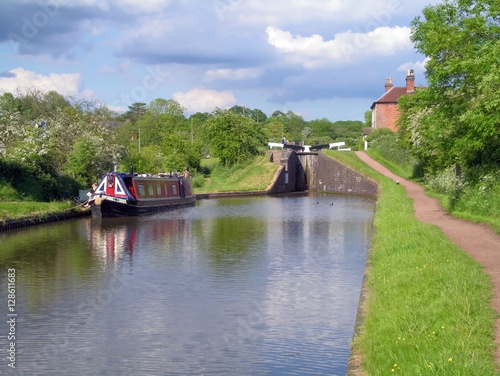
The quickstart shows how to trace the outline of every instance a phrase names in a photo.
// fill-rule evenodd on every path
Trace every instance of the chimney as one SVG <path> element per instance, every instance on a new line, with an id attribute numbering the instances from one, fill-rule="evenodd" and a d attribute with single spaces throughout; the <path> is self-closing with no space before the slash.
<path id="1" fill-rule="evenodd" d="M 407 93 L 412 93 L 414 92 L 415 84 L 414 70 L 412 69 L 407 71 L 406 84 Z"/>
<path id="2" fill-rule="evenodd" d="M 385 92 L 387 92 L 393 87 L 392 78 L 386 78 L 385 88 Z"/>

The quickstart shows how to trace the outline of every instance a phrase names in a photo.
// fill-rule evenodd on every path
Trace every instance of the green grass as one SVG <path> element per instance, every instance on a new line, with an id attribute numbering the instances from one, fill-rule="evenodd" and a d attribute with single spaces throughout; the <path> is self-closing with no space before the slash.
<path id="1" fill-rule="evenodd" d="M 13 202 L 6 202 L 2 200 L 0 203 L 0 221 L 5 221 L 11 219 L 17 219 L 25 217 L 43 217 L 49 214 L 55 213 L 59 213 L 72 207 L 77 206 L 73 203 L 69 202 L 60 202 L 56 201 L 50 202 L 21 201 Z"/>
<path id="2" fill-rule="evenodd" d="M 368 154 L 393 172 L 397 175 L 406 179 L 411 179 L 414 174 L 414 167 L 412 166 L 403 165 L 396 163 L 389 159 L 384 157 L 380 152 L 379 149 L 369 149 Z"/>
<path id="3" fill-rule="evenodd" d="M 213 167 L 219 163 L 219 158 L 213 157 L 209 157 L 211 158 L 206 158 L 202 159 L 200 164 L 201 164 L 202 167 L 209 168 Z"/>
<path id="4" fill-rule="evenodd" d="M 326 152 L 378 181 L 380 189 L 374 221 L 375 233 L 367 265 L 369 271 L 367 279 L 368 298 L 363 310 L 364 317 L 359 334 L 353 341 L 354 354 L 361 359 L 362 366 L 366 375 L 464 375 L 498 375 L 493 355 L 494 347 L 493 337 L 496 314 L 489 304 L 492 293 L 490 279 L 478 263 L 457 247 L 436 227 L 415 220 L 412 203 L 403 187 L 371 169 L 353 153 L 343 152 Z"/>
<path id="5" fill-rule="evenodd" d="M 254 158 L 248 162 L 230 167 L 225 167 L 221 166 L 214 160 L 205 162 L 202 166 L 210 169 L 210 175 L 206 177 L 203 185 L 195 188 L 195 194 L 208 193 L 242 191 L 250 191 L 265 190 L 270 183 L 278 167 L 277 165 L 269 161 L 268 155 L 262 155 Z"/>

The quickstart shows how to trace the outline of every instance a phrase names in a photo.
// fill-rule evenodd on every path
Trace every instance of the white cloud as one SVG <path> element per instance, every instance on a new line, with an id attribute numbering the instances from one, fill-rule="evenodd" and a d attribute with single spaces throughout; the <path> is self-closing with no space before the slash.
<path id="1" fill-rule="evenodd" d="M 416 16 L 426 5 L 443 1 L 441 0 L 414 0 L 410 1 L 402 0 L 359 0 L 355 1 L 341 0 L 316 0 L 312 1 L 296 0 L 253 0 L 249 1 L 217 0 L 214 6 L 218 18 L 224 21 L 236 20 L 239 24 L 266 25 L 273 25 L 277 27 L 294 24 L 299 25 L 310 22 L 349 23 L 373 29 L 373 24 L 377 27 L 389 25 L 391 21 L 402 15 Z"/>
<path id="2" fill-rule="evenodd" d="M 427 62 L 431 59 L 427 57 L 422 61 L 412 62 L 408 62 L 401 65 L 397 68 L 397 71 L 406 71 L 410 69 L 414 69 L 415 72 L 425 72 Z"/>
<path id="3" fill-rule="evenodd" d="M 253 0 L 251 1 L 242 1 L 232 2 L 226 1 L 226 6 L 220 6 L 220 13 L 229 12 L 235 12 L 231 17 L 236 16 L 239 23 L 254 24 L 270 23 L 276 25 L 284 24 L 290 22 L 306 22 L 312 19 L 317 19 L 318 15 L 322 18 L 327 18 L 342 11 L 350 3 L 339 0 L 319 0 L 314 1 L 294 0 Z"/>
<path id="4" fill-rule="evenodd" d="M 88 7 L 95 7 L 103 11 L 108 11 L 110 6 L 109 1 L 105 0 L 50 0 L 44 5 L 42 5 L 42 2 L 37 0 L 29 0 L 25 2 L 38 3 L 42 8 L 47 9 L 50 11 L 56 11 L 60 7 L 68 7 L 68 8 L 81 6 Z"/>
<path id="5" fill-rule="evenodd" d="M 160 39 L 165 38 L 175 31 L 175 27 L 173 23 L 168 21 L 157 18 L 150 18 L 141 20 L 134 26 L 136 27 L 126 30 L 125 35 L 126 40 L 133 38 L 145 37 L 149 41 L 153 43 L 157 40 L 162 40 Z"/>
<path id="6" fill-rule="evenodd" d="M 294 37 L 290 32 L 270 27 L 265 30 L 268 36 L 268 43 L 286 55 L 291 63 L 300 64 L 306 68 L 312 69 L 330 65 L 345 65 L 357 59 L 364 59 L 374 56 L 388 56 L 402 50 L 409 50 L 413 48 L 410 38 L 410 27 L 380 27 L 367 33 L 358 33 L 350 31 L 336 34 L 334 39 L 325 41 L 321 35 L 315 34 L 309 37 L 298 36 Z"/>
<path id="7" fill-rule="evenodd" d="M 180 103 L 183 106 L 190 112 L 212 112 L 217 107 L 223 109 L 229 108 L 235 105 L 237 101 L 232 92 L 228 91 L 219 91 L 196 88 L 186 93 L 179 92 L 173 93 L 173 99 Z"/>
<path id="8" fill-rule="evenodd" d="M 152 14 L 157 13 L 170 6 L 173 0 L 139 0 L 141 1 L 133 0 L 50 0 L 46 1 L 34 0 L 22 0 L 26 3 L 32 3 L 40 5 L 41 8 L 50 12 L 56 12 L 61 7 L 69 8 L 78 7 L 86 7 L 90 8 L 94 7 L 106 12 L 110 10 L 113 5 L 119 8 L 129 14 Z"/>
<path id="9" fill-rule="evenodd" d="M 153 14 L 161 11 L 170 5 L 171 1 L 163 0 L 139 0 L 141 1 L 133 0 L 118 0 L 114 3 L 127 13 L 132 14 L 144 13 Z"/>
<path id="10" fill-rule="evenodd" d="M 100 64 L 102 65 L 96 69 L 97 72 L 103 74 L 121 74 L 128 71 L 128 70 L 130 66 L 130 61 L 127 59 L 117 64 L 113 65 Z"/>
<path id="11" fill-rule="evenodd" d="M 9 72 L 15 76 L 11 77 L 0 77 L 0 90 L 5 92 L 25 94 L 27 90 L 35 88 L 44 91 L 49 91 L 54 90 L 64 96 L 76 96 L 88 98 L 93 97 L 93 92 L 88 90 L 82 92 L 82 81 L 80 73 L 65 73 L 61 74 L 51 73 L 48 76 L 25 70 L 21 67 L 10 70 Z"/>
<path id="12" fill-rule="evenodd" d="M 121 114 L 127 111 L 127 109 L 125 107 L 117 105 L 112 105 L 106 104 L 106 107 L 111 111 L 116 113 Z"/>
<path id="13" fill-rule="evenodd" d="M 223 69 L 209 70 L 205 73 L 204 82 L 207 82 L 217 80 L 239 81 L 243 80 L 254 79 L 259 77 L 266 71 L 262 68 L 242 68 L 240 69 Z"/>

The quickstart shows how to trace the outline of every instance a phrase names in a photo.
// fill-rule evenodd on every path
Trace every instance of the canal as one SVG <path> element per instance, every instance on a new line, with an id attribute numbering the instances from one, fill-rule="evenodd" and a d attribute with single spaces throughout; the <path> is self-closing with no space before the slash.
<path id="1" fill-rule="evenodd" d="M 0 302 L 3 315 L 0 325 L 0 342 L 2 350 L 0 373 L 26 375 L 345 375 L 366 259 L 372 235 L 372 226 L 375 198 L 334 195 L 294 195 L 279 197 L 253 197 L 200 200 L 195 207 L 139 218 L 97 220 L 86 218 L 0 233 Z M 15 275 L 15 307 L 8 303 L 8 272 Z M 12 355 L 12 342 L 14 346 L 14 370 L 7 354 Z M 13 329 L 15 339 L 7 340 Z"/>

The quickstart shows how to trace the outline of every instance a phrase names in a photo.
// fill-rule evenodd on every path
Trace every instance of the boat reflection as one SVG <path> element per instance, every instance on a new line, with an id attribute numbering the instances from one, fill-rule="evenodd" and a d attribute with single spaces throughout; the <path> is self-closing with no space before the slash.
<path id="1" fill-rule="evenodd" d="M 143 248 L 151 248 L 151 245 L 161 247 L 168 243 L 173 239 L 177 239 L 181 233 L 189 233 L 189 222 L 186 218 L 158 216 L 151 217 L 103 218 L 92 218 L 91 222 L 89 238 L 94 255 L 99 258 L 101 262 L 107 265 L 113 265 L 121 258 L 127 259 L 132 262 L 134 253 Z"/>

